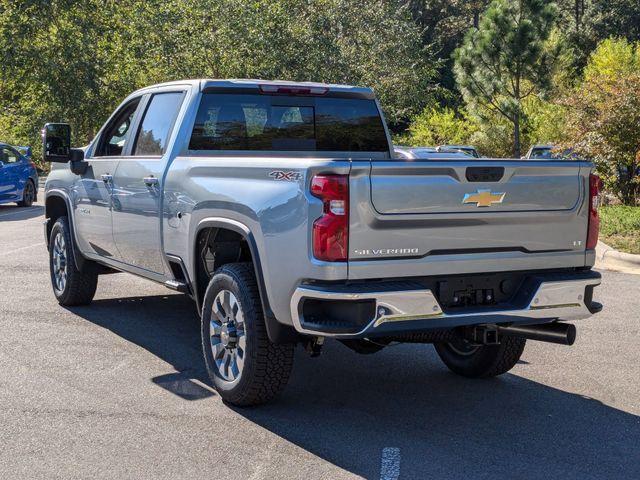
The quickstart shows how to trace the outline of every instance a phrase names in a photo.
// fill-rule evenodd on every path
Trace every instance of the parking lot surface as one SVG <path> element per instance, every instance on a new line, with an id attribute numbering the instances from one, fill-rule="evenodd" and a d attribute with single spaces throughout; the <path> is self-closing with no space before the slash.
<path id="1" fill-rule="evenodd" d="M 191 299 L 127 274 L 101 276 L 95 301 L 88 307 L 64 308 L 57 304 L 51 291 L 46 251 L 42 230 L 43 208 L 41 203 L 27 209 L 0 205 L 0 473 L 2 479 L 104 478 L 169 479 L 187 478 L 320 479 L 363 478 L 405 479 L 492 478 L 640 478 L 640 276 L 604 271 L 603 285 L 596 290 L 596 299 L 606 305 L 602 314 L 578 323 L 578 340 L 572 348 L 529 341 L 521 362 L 508 374 L 492 380 L 468 380 L 453 375 L 440 363 L 431 345 L 399 345 L 365 357 L 354 353 L 337 343 L 328 343 L 321 358 L 310 358 L 299 348 L 290 384 L 278 402 L 252 410 L 226 407 L 208 384 L 201 355 L 198 319 Z"/>

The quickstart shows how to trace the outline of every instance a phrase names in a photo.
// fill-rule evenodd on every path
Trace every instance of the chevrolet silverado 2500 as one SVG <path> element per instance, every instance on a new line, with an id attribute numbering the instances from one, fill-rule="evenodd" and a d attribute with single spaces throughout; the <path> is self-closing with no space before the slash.
<path id="1" fill-rule="evenodd" d="M 510 370 L 521 356 L 527 339 L 572 345 L 576 332 L 570 321 L 586 318 L 602 309 L 592 298 L 601 276 L 592 269 L 598 232 L 598 181 L 589 162 L 551 159 L 532 160 L 452 158 L 396 158 L 380 107 L 370 89 L 339 85 L 248 80 L 190 80 L 156 85 L 134 92 L 118 107 L 86 149 L 71 149 L 69 124 L 46 124 L 43 133 L 45 158 L 54 164 L 46 183 L 46 232 L 53 292 L 62 306 L 91 303 L 100 274 L 130 272 L 192 296 L 200 314 L 204 360 L 213 384 L 224 400 L 237 405 L 254 405 L 270 400 L 283 389 L 291 372 L 295 344 L 303 344 L 310 353 L 318 354 L 326 338 L 334 338 L 359 353 L 373 353 L 394 342 L 432 343 L 449 370 L 468 377 L 492 377 Z"/>

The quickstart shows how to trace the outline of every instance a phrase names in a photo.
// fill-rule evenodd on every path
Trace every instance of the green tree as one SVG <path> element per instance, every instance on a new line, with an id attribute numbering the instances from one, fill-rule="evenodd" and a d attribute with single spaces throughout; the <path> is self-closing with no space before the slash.
<path id="1" fill-rule="evenodd" d="M 632 73 L 640 71 L 640 42 L 634 44 L 623 38 L 610 38 L 601 42 L 592 53 L 584 72 L 584 76 L 586 81 L 599 78 L 603 80 L 619 78 Z"/>
<path id="2" fill-rule="evenodd" d="M 585 71 L 584 81 L 574 90 L 567 95 L 563 102 L 568 108 L 564 147 L 573 149 L 579 154 L 594 161 L 608 191 L 613 192 L 625 205 L 637 205 L 640 201 L 640 66 L 637 60 L 640 43 L 634 45 L 624 40 L 608 40 L 601 43 L 591 56 Z M 611 56 L 611 52 L 617 52 L 621 62 L 616 63 Z"/>
<path id="3" fill-rule="evenodd" d="M 487 109 L 498 113 L 511 123 L 513 135 L 513 156 L 521 156 L 521 125 L 523 113 L 522 101 L 532 95 L 545 93 L 551 86 L 552 68 L 555 55 L 546 45 L 552 30 L 556 8 L 554 3 L 544 0 L 494 0 L 483 15 L 478 28 L 468 32 L 461 47 L 455 53 L 455 73 L 459 88 L 471 109 L 477 111 Z"/>
<path id="4" fill-rule="evenodd" d="M 560 13 L 558 22 L 567 42 L 568 47 L 571 51 L 572 68 L 579 76 L 587 63 L 590 54 L 601 41 L 610 37 L 621 37 L 633 42 L 640 40 L 640 2 L 636 0 L 558 0 Z"/>
<path id="5" fill-rule="evenodd" d="M 472 27 L 477 28 L 482 14 L 491 0 L 401 0 L 401 4 L 406 5 L 415 21 L 420 27 L 423 44 L 429 48 L 435 48 L 439 60 L 436 64 L 439 68 L 439 83 L 442 87 L 437 94 L 451 105 L 461 104 L 459 95 L 455 93 L 455 81 L 452 70 L 453 64 L 452 54 L 462 41 L 466 32 Z"/>
<path id="6" fill-rule="evenodd" d="M 87 0 L 81 3 L 70 0 L 0 0 L 0 56 L 3 67 L 0 71 L 0 137 L 6 141 L 39 147 L 39 131 L 44 121 L 67 121 L 72 124 L 76 145 L 88 142 L 110 113 L 127 94 L 140 87 L 158 82 L 188 78 L 254 78 L 320 81 L 370 86 L 374 88 L 392 125 L 401 124 L 422 110 L 431 99 L 437 64 L 430 49 L 424 46 L 420 31 L 407 9 L 390 0 L 310 0 L 303 2 L 295 0 Z"/>

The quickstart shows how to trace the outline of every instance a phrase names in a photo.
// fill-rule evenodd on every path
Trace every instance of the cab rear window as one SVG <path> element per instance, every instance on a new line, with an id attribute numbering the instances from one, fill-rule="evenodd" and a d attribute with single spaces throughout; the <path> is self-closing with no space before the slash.
<path id="1" fill-rule="evenodd" d="M 388 151 L 387 138 L 375 100 L 363 99 L 323 97 L 295 97 L 274 95 L 205 93 L 202 97 L 189 146 L 189 150 L 300 151 L 381 152 Z"/>

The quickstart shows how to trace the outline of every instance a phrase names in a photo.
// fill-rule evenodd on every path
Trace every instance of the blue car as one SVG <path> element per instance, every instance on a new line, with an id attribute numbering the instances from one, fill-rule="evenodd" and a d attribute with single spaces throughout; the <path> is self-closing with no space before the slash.
<path id="1" fill-rule="evenodd" d="M 16 148 L 0 142 L 0 204 L 14 202 L 21 206 L 30 207 L 33 202 L 37 200 L 38 182 L 38 176 L 35 164 L 26 156 L 19 152 Z"/>

